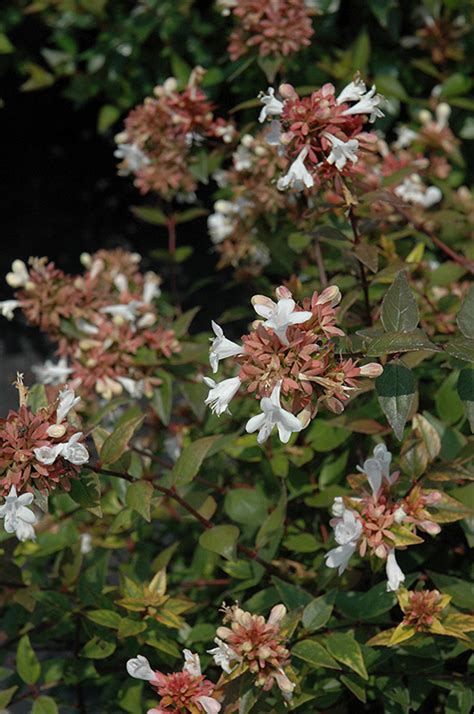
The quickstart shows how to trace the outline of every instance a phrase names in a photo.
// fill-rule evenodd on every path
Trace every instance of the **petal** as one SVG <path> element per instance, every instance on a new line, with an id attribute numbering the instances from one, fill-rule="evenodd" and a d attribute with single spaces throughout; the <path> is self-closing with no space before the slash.
<path id="1" fill-rule="evenodd" d="M 24 506 L 20 506 L 17 510 L 17 517 L 23 521 L 30 524 L 34 524 L 37 520 L 35 514 L 28 508 Z"/>
<path id="2" fill-rule="evenodd" d="M 288 322 L 291 324 L 299 324 L 303 323 L 307 321 L 313 317 L 313 313 L 308 311 L 298 311 L 290 315 Z"/>
<path id="3" fill-rule="evenodd" d="M 218 714 L 221 709 L 221 705 L 218 701 L 211 697 L 201 696 L 197 700 L 203 708 L 206 714 Z"/>
<path id="4" fill-rule="evenodd" d="M 16 502 L 18 506 L 27 506 L 33 502 L 34 498 L 34 494 L 30 492 L 26 492 L 28 493 L 21 494 L 18 498 Z"/>
<path id="5" fill-rule="evenodd" d="M 265 413 L 261 413 L 250 418 L 246 425 L 246 429 L 247 433 L 253 433 L 258 430 L 262 427 L 266 419 Z"/>
<path id="6" fill-rule="evenodd" d="M 289 430 L 293 432 L 298 432 L 302 430 L 302 425 L 298 418 L 290 412 L 280 408 L 278 415 L 278 420 L 284 428 Z"/>

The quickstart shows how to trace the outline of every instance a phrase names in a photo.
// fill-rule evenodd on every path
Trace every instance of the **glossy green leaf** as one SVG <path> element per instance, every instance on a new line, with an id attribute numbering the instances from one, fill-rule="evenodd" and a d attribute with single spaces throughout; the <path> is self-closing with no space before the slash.
<path id="1" fill-rule="evenodd" d="M 151 517 L 151 501 L 154 490 L 151 481 L 139 480 L 130 484 L 127 489 L 125 496 L 125 500 L 127 505 L 141 515 L 145 520 L 150 521 Z"/>
<path id="2" fill-rule="evenodd" d="M 320 643 L 310 639 L 306 639 L 298 643 L 292 647 L 292 656 L 296 657 L 306 662 L 315 668 L 322 667 L 332 669 L 341 669 L 337 661 Z"/>
<path id="3" fill-rule="evenodd" d="M 325 645 L 330 653 L 334 658 L 354 671 L 367 681 L 368 675 L 361 648 L 351 632 L 344 633 L 334 632 L 327 636 L 325 640 Z"/>
<path id="4" fill-rule="evenodd" d="M 101 461 L 106 464 L 111 464 L 117 461 L 126 451 L 130 440 L 135 432 L 139 427 L 144 419 L 144 415 L 134 408 L 127 413 L 112 433 L 107 438 L 103 444 L 100 453 Z"/>
<path id="5" fill-rule="evenodd" d="M 229 560 L 234 560 L 236 556 L 236 545 L 240 532 L 236 526 L 230 525 L 219 525 L 204 531 L 199 538 L 200 545 L 207 550 L 218 554 Z"/>
<path id="6" fill-rule="evenodd" d="M 375 385 L 379 403 L 397 438 L 401 440 L 403 436 L 403 430 L 413 404 L 415 395 L 415 380 L 413 372 L 403 364 L 397 361 L 393 361 L 386 365 L 381 376 L 376 379 Z"/>
<path id="7" fill-rule="evenodd" d="M 34 701 L 32 710 L 32 714 L 58 714 L 58 708 L 56 703 L 50 696 L 42 695 Z"/>
<path id="8" fill-rule="evenodd" d="M 26 684 L 31 685 L 35 684 L 39 678 L 41 673 L 41 666 L 35 653 L 31 645 L 30 640 L 28 635 L 24 635 L 20 638 L 17 650 L 16 665 L 18 673 L 21 678 Z"/>

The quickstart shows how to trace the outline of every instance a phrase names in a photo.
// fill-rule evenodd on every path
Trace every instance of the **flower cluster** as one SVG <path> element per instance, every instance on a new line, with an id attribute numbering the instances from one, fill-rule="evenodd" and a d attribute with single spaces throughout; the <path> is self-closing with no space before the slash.
<path id="1" fill-rule="evenodd" d="M 263 226 L 270 225 L 278 211 L 285 211 L 289 220 L 297 222 L 299 214 L 297 202 L 294 198 L 278 190 L 276 186 L 276 180 L 286 165 L 286 159 L 281 156 L 277 146 L 271 144 L 271 126 L 270 132 L 266 129 L 255 136 L 245 133 L 232 157 L 232 164 L 229 169 L 216 172 L 214 176 L 220 189 L 220 195 L 225 196 L 214 203 L 214 211 L 208 218 L 208 228 L 211 239 L 220 257 L 218 268 L 230 265 L 234 267 L 245 265 L 247 270 L 253 273 L 258 271 L 269 262 L 269 252 L 265 244 L 258 240 L 258 223 L 262 222 Z"/>
<path id="2" fill-rule="evenodd" d="M 255 48 L 260 57 L 286 57 L 309 45 L 313 32 L 310 14 L 303 0 L 231 0 L 223 0 L 219 3 L 227 15 L 231 12 L 237 23 L 236 28 L 232 31 L 228 50 L 232 60 L 236 60 Z"/>
<path id="3" fill-rule="evenodd" d="M 224 626 L 217 628 L 215 641 L 216 647 L 208 651 L 213 655 L 215 663 L 221 667 L 225 673 L 230 674 L 236 669 L 240 674 L 247 670 L 255 676 L 255 684 L 265 690 L 270 690 L 275 682 L 285 698 L 290 699 L 295 685 L 289 679 L 284 668 L 289 664 L 290 654 L 286 646 L 286 638 L 281 629 L 281 623 L 286 614 L 285 606 L 280 604 L 273 607 L 267 621 L 262 615 L 255 615 L 240 608 L 237 604 L 230 606 L 223 604 Z"/>
<path id="4" fill-rule="evenodd" d="M 154 273 L 143 274 L 138 270 L 139 255 L 120 250 L 110 251 L 100 250 L 95 255 L 83 254 L 81 259 L 86 269 L 82 276 L 66 275 L 45 258 L 31 258 L 29 270 L 23 261 L 15 261 L 7 278 L 9 285 L 17 289 L 15 299 L 0 303 L 0 311 L 10 320 L 16 307 L 21 309 L 29 323 L 40 327 L 58 346 L 59 363 L 49 362 L 35 370 L 38 378 L 45 383 L 63 383 L 67 379 L 85 394 L 96 393 L 107 400 L 125 391 L 135 398 L 151 393 L 152 386 L 160 382 L 153 376 L 151 367 L 140 363 L 140 351 L 146 350 L 154 355 L 155 360 L 143 360 L 148 363 L 169 357 L 180 349 L 173 331 L 164 326 L 156 306 L 156 300 L 161 294 L 159 277 Z"/>
<path id="5" fill-rule="evenodd" d="M 362 558 L 368 553 L 386 562 L 387 590 L 396 591 L 406 578 L 396 562 L 395 549 L 422 542 L 421 538 L 417 535 L 417 529 L 435 535 L 440 532 L 440 527 L 433 516 L 426 507 L 438 503 L 443 496 L 437 491 L 426 491 L 415 484 L 405 497 L 399 498 L 393 492 L 399 477 L 399 471 L 389 473 L 392 455 L 387 449 L 384 443 L 376 445 L 372 457 L 365 460 L 363 466 L 357 468 L 364 475 L 360 478 L 356 477 L 353 481 L 361 491 L 361 497 L 335 497 L 332 510 L 334 517 L 330 522 L 334 530 L 334 536 L 338 546 L 325 553 L 326 565 L 331 568 L 337 568 L 340 576 L 344 571 L 356 550 Z M 367 482 L 370 488 L 370 492 L 364 487 Z"/>
<path id="6" fill-rule="evenodd" d="M 154 97 L 147 97 L 143 103 L 132 110 L 125 121 L 125 130 L 116 136 L 118 146 L 115 156 L 120 159 L 119 175 L 133 174 L 135 185 L 144 193 L 155 192 L 166 200 L 181 194 L 192 194 L 197 186 L 197 179 L 193 171 L 196 155 L 195 148 L 200 146 L 205 140 L 213 139 L 229 143 L 234 139 L 234 125 L 213 116 L 213 106 L 199 86 L 205 72 L 200 66 L 191 73 L 187 87 L 179 92 L 177 79 L 171 77 L 154 89 Z"/>
<path id="7" fill-rule="evenodd" d="M 320 186 L 336 179 L 336 185 L 342 186 L 343 179 L 352 176 L 360 155 L 370 152 L 376 140 L 376 134 L 364 131 L 367 121 L 371 122 L 384 115 L 380 108 L 381 96 L 376 93 L 375 86 L 368 90 L 364 82 L 358 76 L 336 96 L 334 85 L 328 83 L 307 97 L 300 97 L 292 85 L 280 84 L 278 99 L 273 88 L 269 88 L 267 94 L 261 94 L 260 99 L 263 105 L 259 118 L 260 122 L 279 120 L 280 144 L 284 149 L 287 160 L 287 172 L 279 178 L 277 185 L 280 190 L 291 188 L 300 191 Z"/>
<path id="8" fill-rule="evenodd" d="M 158 706 L 148 710 L 148 714 L 164 714 L 175 712 L 194 714 L 201 712 L 208 714 L 217 714 L 221 709 L 221 704 L 212 696 L 215 688 L 212 682 L 202 675 L 199 656 L 185 649 L 183 653 L 185 661 L 182 671 L 166 675 L 156 670 L 152 670 L 147 659 L 141 655 L 129 660 L 126 665 L 128 674 L 133 678 L 149 682 L 161 699 Z"/>
<path id="9" fill-rule="evenodd" d="M 439 618 L 440 613 L 446 608 L 452 598 L 448 595 L 443 595 L 437 590 L 406 591 L 402 588 L 398 594 L 398 600 L 401 608 L 404 614 L 403 625 L 414 628 L 416 632 L 427 631 L 432 627 L 434 620 Z"/>
<path id="10" fill-rule="evenodd" d="M 282 286 L 276 289 L 277 303 L 265 296 L 257 295 L 252 298 L 254 309 L 261 319 L 254 322 L 250 334 L 242 336 L 242 346 L 227 339 L 219 325 L 211 323 L 215 334 L 210 351 L 210 361 L 213 371 L 217 372 L 220 360 L 231 356 L 239 366 L 239 375 L 217 383 L 208 377 L 204 379 L 210 389 L 206 402 L 218 416 L 227 411 L 230 401 L 243 385 L 248 393 L 255 393 L 260 402 L 262 413 L 250 419 L 247 425 L 247 432 L 259 431 L 258 441 L 263 444 L 276 425 L 282 443 L 286 443 L 293 432 L 299 432 L 315 416 L 321 403 L 335 413 L 341 413 L 350 394 L 357 389 L 359 376 L 374 378 L 381 374 L 383 368 L 375 363 L 359 366 L 352 359 L 344 359 L 336 355 L 334 337 L 345 335 L 336 325 L 337 307 L 342 295 L 336 286 L 330 286 L 321 293 L 314 292 L 311 298 L 305 298 L 301 306 L 296 303 L 288 289 Z M 285 399 L 288 410 L 281 405 L 282 395 Z"/>

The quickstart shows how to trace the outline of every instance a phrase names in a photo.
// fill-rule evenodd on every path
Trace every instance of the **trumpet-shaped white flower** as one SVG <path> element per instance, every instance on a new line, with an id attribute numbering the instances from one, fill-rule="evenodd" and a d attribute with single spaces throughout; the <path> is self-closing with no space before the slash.
<path id="1" fill-rule="evenodd" d="M 397 139 L 393 146 L 398 149 L 403 149 L 408 147 L 418 137 L 418 133 L 410 128 L 404 125 L 395 128 L 395 132 L 397 133 Z"/>
<path id="2" fill-rule="evenodd" d="M 21 260 L 18 259 L 13 261 L 12 266 L 11 272 L 7 273 L 6 280 L 7 284 L 11 287 L 16 289 L 21 287 L 25 287 L 28 283 L 30 279 L 28 270 L 26 264 Z"/>
<path id="3" fill-rule="evenodd" d="M 347 115 L 365 114 L 369 115 L 369 122 L 373 123 L 377 118 L 385 116 L 379 107 L 379 105 L 382 98 L 380 94 L 376 94 L 375 84 L 367 93 L 361 95 L 356 104 L 343 111 L 341 115 Z"/>
<path id="4" fill-rule="evenodd" d="M 127 393 L 132 397 L 138 399 L 144 396 L 144 389 L 145 385 L 144 380 L 134 380 L 130 378 L 126 377 L 116 377 L 116 381 L 120 383 Z"/>
<path id="5" fill-rule="evenodd" d="M 193 653 L 188 649 L 184 649 L 183 652 L 185 663 L 183 667 L 183 671 L 187 671 L 193 676 L 197 677 L 201 675 L 201 668 L 199 655 L 197 653 Z"/>
<path id="6" fill-rule="evenodd" d="M 90 336 L 99 334 L 99 328 L 83 319 L 84 318 L 80 318 L 75 321 L 78 330 Z"/>
<path id="7" fill-rule="evenodd" d="M 132 173 L 136 173 L 150 164 L 150 160 L 137 144 L 119 143 L 117 149 L 114 153 L 114 156 L 124 162 L 124 166 L 119 169 L 119 175 L 126 176 Z"/>
<path id="8" fill-rule="evenodd" d="M 34 453 L 37 460 L 41 463 L 45 465 L 52 465 L 56 460 L 60 454 L 62 450 L 63 444 L 57 444 L 53 446 L 47 446 L 47 445 L 40 447 L 34 449 Z"/>
<path id="9" fill-rule="evenodd" d="M 78 432 L 71 436 L 67 443 L 61 444 L 61 449 L 60 453 L 66 460 L 75 465 L 80 466 L 85 464 L 89 459 L 89 454 L 87 449 L 84 444 L 78 443 L 80 438 L 82 437 L 82 432 Z"/>
<path id="10" fill-rule="evenodd" d="M 264 105 L 261 110 L 259 116 L 259 122 L 262 123 L 269 117 L 280 116 L 284 108 L 284 103 L 275 97 L 275 88 L 269 87 L 266 94 L 262 92 L 259 95 L 260 102 Z"/>
<path id="11" fill-rule="evenodd" d="M 137 317 L 137 310 L 143 304 L 139 301 L 135 300 L 131 300 L 129 303 L 106 306 L 102 307 L 99 311 L 102 313 L 111 315 L 113 317 L 119 317 L 129 322 L 134 323 Z"/>
<path id="12" fill-rule="evenodd" d="M 158 276 L 151 272 L 150 272 L 145 275 L 143 290 L 143 303 L 148 305 L 151 304 L 154 299 L 161 296 L 161 289 L 159 285 L 159 280 Z"/>
<path id="13" fill-rule="evenodd" d="M 234 661 L 239 661 L 240 657 L 235 652 L 229 645 L 217 637 L 213 640 L 218 646 L 207 651 L 213 658 L 216 665 L 222 668 L 225 673 L 230 674 L 232 671 L 233 667 L 231 663 Z"/>
<path id="14" fill-rule="evenodd" d="M 35 514 L 27 507 L 33 502 L 34 498 L 33 493 L 25 493 L 18 496 L 14 485 L 12 485 L 3 505 L 0 506 L 0 519 L 4 518 L 4 528 L 7 533 L 14 533 L 20 541 L 30 540 L 35 540 L 35 534 L 33 526 L 37 520 Z"/>
<path id="15" fill-rule="evenodd" d="M 216 322 L 211 321 L 212 328 L 216 336 L 214 339 L 210 338 L 212 342 L 210 352 L 210 364 L 214 373 L 218 372 L 218 366 L 219 360 L 232 356 L 236 356 L 243 353 L 243 347 L 225 337 L 222 329 Z"/>
<path id="16" fill-rule="evenodd" d="M 381 487 L 383 477 L 390 483 L 390 466 L 392 455 L 386 448 L 384 443 L 377 445 L 374 449 L 373 456 L 365 460 L 362 467 L 357 466 L 358 470 L 366 475 L 374 497 L 376 499 Z"/>
<path id="17" fill-rule="evenodd" d="M 360 77 L 356 77 L 355 81 L 350 82 L 341 92 L 338 96 L 336 100 L 336 104 L 341 104 L 347 102 L 354 101 L 358 102 L 361 98 L 366 92 L 366 85 Z"/>
<path id="18" fill-rule="evenodd" d="M 74 390 L 69 387 L 65 387 L 64 389 L 59 392 L 59 403 L 56 412 L 56 423 L 60 424 L 63 422 L 70 410 L 74 408 L 80 401 L 81 397 L 75 397 Z"/>
<path id="19" fill-rule="evenodd" d="M 349 561 L 356 549 L 362 532 L 362 525 L 355 512 L 345 508 L 341 500 L 337 504 L 333 504 L 333 509 L 342 515 L 330 522 L 334 528 L 335 540 L 339 545 L 325 554 L 326 565 L 331 568 L 338 568 L 338 574 L 341 575 L 347 567 Z"/>
<path id="20" fill-rule="evenodd" d="M 304 161 L 308 154 L 308 147 L 304 147 L 290 166 L 287 174 L 280 178 L 277 183 L 277 188 L 280 190 L 284 190 L 290 187 L 301 192 L 304 188 L 311 188 L 314 184 L 314 179 L 304 165 Z"/>
<path id="21" fill-rule="evenodd" d="M 264 302 L 254 298 L 252 301 L 253 306 L 257 314 L 265 319 L 262 326 L 273 329 L 283 345 L 288 345 L 287 330 L 290 326 L 303 323 L 311 319 L 313 315 L 310 311 L 295 311 L 296 302 L 291 298 L 282 298 L 276 303 L 267 297 Z"/>
<path id="22" fill-rule="evenodd" d="M 212 412 L 219 416 L 228 410 L 228 405 L 239 389 L 242 381 L 237 377 L 226 379 L 221 382 L 217 383 L 211 378 L 204 377 L 204 382 L 211 388 L 205 401 L 205 404 L 210 406 Z"/>
<path id="23" fill-rule="evenodd" d="M 391 549 L 388 553 L 386 563 L 387 587 L 387 591 L 396 592 L 401 585 L 405 580 L 405 576 L 397 563 L 395 555 L 395 550 Z"/>
<path id="24" fill-rule="evenodd" d="M 126 293 L 129 289 L 129 285 L 127 277 L 123 273 L 118 273 L 113 280 L 115 286 L 120 293 Z"/>
<path id="25" fill-rule="evenodd" d="M 269 131 L 265 135 L 265 140 L 269 145 L 281 147 L 282 146 L 281 139 L 282 130 L 280 121 L 276 120 L 272 120 Z"/>
<path id="26" fill-rule="evenodd" d="M 393 190 L 395 194 L 404 201 L 427 208 L 439 202 L 442 198 L 442 192 L 438 187 L 434 186 L 426 187 L 418 174 L 412 174 Z"/>
<path id="27" fill-rule="evenodd" d="M 90 533 L 80 533 L 80 550 L 81 554 L 87 554 L 91 552 L 93 548 L 93 541 L 92 537 Z"/>
<path id="28" fill-rule="evenodd" d="M 222 242 L 234 232 L 235 228 L 235 221 L 233 217 L 216 212 L 208 216 L 207 223 L 208 230 L 212 243 L 216 245 Z"/>
<path id="29" fill-rule="evenodd" d="M 260 404 L 262 409 L 262 413 L 250 418 L 246 425 L 246 431 L 249 433 L 259 432 L 257 438 L 258 443 L 263 444 L 268 438 L 276 425 L 281 443 L 287 443 L 292 433 L 301 431 L 303 426 L 297 417 L 290 412 L 282 408 L 280 402 L 281 380 L 275 386 L 270 397 L 262 397 Z"/>
<path id="30" fill-rule="evenodd" d="M 138 679 L 145 681 L 153 681 L 155 678 L 155 673 L 151 668 L 147 658 L 141 655 L 137 655 L 137 657 L 128 660 L 126 664 L 127 673 L 132 677 Z"/>
<path id="31" fill-rule="evenodd" d="M 324 132 L 324 136 L 331 142 L 332 148 L 330 153 L 325 160 L 330 164 L 335 164 L 336 168 L 340 171 L 342 170 L 348 161 L 355 163 L 359 160 L 356 152 L 359 146 L 358 140 L 352 139 L 345 142 L 328 132 Z"/>
<path id="32" fill-rule="evenodd" d="M 20 306 L 20 302 L 11 298 L 10 300 L 0 301 L 0 314 L 4 317 L 9 320 L 9 321 L 13 319 L 14 315 L 14 310 Z"/>
<path id="33" fill-rule="evenodd" d="M 64 383 L 72 372 L 72 368 L 68 368 L 66 358 L 62 357 L 56 364 L 50 360 L 46 360 L 43 365 L 35 365 L 31 368 L 38 382 L 47 385 L 58 385 Z"/>

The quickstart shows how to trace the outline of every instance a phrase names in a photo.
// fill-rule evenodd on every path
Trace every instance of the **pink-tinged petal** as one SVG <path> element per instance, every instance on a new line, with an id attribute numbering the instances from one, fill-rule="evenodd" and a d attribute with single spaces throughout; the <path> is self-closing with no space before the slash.
<path id="1" fill-rule="evenodd" d="M 253 433 L 258 430 L 261 429 L 265 421 L 265 414 L 261 413 L 249 419 L 246 425 L 246 429 L 247 433 Z"/>

